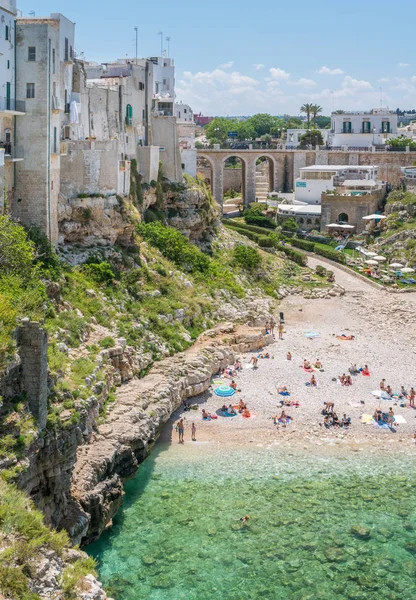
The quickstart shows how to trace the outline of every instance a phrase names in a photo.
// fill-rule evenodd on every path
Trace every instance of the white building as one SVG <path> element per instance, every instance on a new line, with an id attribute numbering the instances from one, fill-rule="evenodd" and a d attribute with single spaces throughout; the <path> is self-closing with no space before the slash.
<path id="1" fill-rule="evenodd" d="M 286 144 L 285 146 L 287 150 L 297 149 L 300 143 L 300 138 L 307 133 L 308 129 L 288 129 L 286 133 Z M 329 129 L 318 129 L 322 135 L 323 141 L 325 145 L 327 142 L 329 133 Z"/>
<path id="2" fill-rule="evenodd" d="M 179 121 L 184 122 L 194 122 L 194 117 L 192 109 L 189 105 L 182 102 L 182 101 L 178 103 L 176 101 L 174 104 L 174 115 Z"/>
<path id="3" fill-rule="evenodd" d="M 374 145 L 385 145 L 389 138 L 397 137 L 397 114 L 387 109 L 379 109 L 375 108 L 368 112 L 354 112 L 332 113 L 331 118 L 331 127 L 328 140 L 328 144 L 332 147 L 368 148 Z"/>
<path id="4" fill-rule="evenodd" d="M 14 162 L 23 159 L 22 150 L 15 147 L 15 117 L 25 115 L 25 101 L 16 96 L 16 73 L 15 54 L 16 32 L 16 0 L 0 1 L 0 214 L 9 206 L 12 198 L 14 183 Z"/>
<path id="5" fill-rule="evenodd" d="M 321 204 L 321 194 L 338 186 L 341 186 L 344 182 L 353 180 L 359 182 L 365 180 L 376 183 L 378 175 L 378 166 L 333 165 L 315 165 L 301 168 L 300 169 L 300 175 L 295 182 L 295 201 L 310 204 Z"/>

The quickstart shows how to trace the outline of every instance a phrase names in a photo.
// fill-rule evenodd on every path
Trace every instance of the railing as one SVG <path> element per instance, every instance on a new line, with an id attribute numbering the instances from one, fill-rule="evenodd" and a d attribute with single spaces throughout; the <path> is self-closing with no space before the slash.
<path id="1" fill-rule="evenodd" d="M 11 111 L 25 112 L 25 101 L 17 100 L 10 98 L 4 97 L 0 97 L 0 111 L 10 110 Z"/>
<path id="2" fill-rule="evenodd" d="M 24 158 L 24 154 L 23 149 L 21 146 L 13 146 L 11 142 L 4 142 L 0 141 L 0 148 L 4 149 L 5 158 L 10 160 L 11 159 L 20 159 Z"/>
<path id="3" fill-rule="evenodd" d="M 156 110 L 158 111 L 154 111 L 153 114 L 155 116 L 165 116 L 172 117 L 173 115 L 173 111 L 169 110 Z"/>

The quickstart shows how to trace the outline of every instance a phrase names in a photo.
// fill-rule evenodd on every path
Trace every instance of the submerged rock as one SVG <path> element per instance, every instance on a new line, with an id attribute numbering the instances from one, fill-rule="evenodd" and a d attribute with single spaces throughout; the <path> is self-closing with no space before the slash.
<path id="1" fill-rule="evenodd" d="M 369 539 L 371 536 L 371 530 L 368 528 L 363 526 L 355 525 L 351 527 L 351 534 L 359 539 Z"/>

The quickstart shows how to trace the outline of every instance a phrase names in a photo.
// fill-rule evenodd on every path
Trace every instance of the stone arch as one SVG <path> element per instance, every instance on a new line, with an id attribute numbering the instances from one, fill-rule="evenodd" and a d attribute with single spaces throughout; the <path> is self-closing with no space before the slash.
<path id="1" fill-rule="evenodd" d="M 224 171 L 226 167 L 226 164 L 229 159 L 234 158 L 238 159 L 241 163 L 241 197 L 243 205 L 245 206 L 248 204 L 247 189 L 247 162 L 246 158 L 242 156 L 237 152 L 235 153 L 231 152 L 223 157 L 222 164 L 222 172 L 224 177 Z"/>
<path id="2" fill-rule="evenodd" d="M 260 201 L 267 200 L 267 194 L 275 190 L 275 176 L 276 164 L 274 158 L 271 156 L 266 154 L 262 154 L 256 157 L 256 196 Z M 267 166 L 265 170 L 260 167 L 263 163 L 267 162 Z M 268 191 L 265 197 L 264 191 Z M 266 176 L 266 182 L 264 179 Z M 266 183 L 267 185 L 267 190 L 266 189 Z"/>
<path id="3" fill-rule="evenodd" d="M 338 216 L 338 222 L 341 223 L 348 223 L 349 219 L 348 214 L 346 213 L 340 213 Z"/>

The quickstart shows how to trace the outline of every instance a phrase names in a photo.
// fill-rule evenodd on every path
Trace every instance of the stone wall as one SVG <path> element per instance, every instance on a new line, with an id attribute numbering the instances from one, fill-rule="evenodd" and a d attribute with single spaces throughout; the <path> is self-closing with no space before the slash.
<path id="1" fill-rule="evenodd" d="M 321 229 L 326 232 L 325 226 L 331 223 L 337 223 L 339 220 L 339 216 L 342 212 L 348 216 L 348 224 L 356 226 L 355 232 L 360 233 L 365 230 L 366 225 L 366 221 L 363 221 L 363 217 L 376 212 L 380 207 L 381 202 L 385 194 L 384 187 L 383 190 L 377 191 L 361 196 L 352 196 L 328 194 L 322 194 L 321 201 Z"/>

